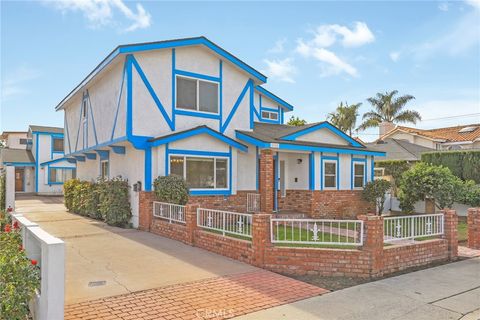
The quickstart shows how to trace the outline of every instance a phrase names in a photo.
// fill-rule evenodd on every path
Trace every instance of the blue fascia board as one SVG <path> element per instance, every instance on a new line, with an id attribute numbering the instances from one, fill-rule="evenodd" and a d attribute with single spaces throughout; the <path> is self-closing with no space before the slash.
<path id="1" fill-rule="evenodd" d="M 183 110 L 175 107 L 174 112 L 176 115 L 180 115 L 189 116 L 206 118 L 219 120 L 220 118 L 220 114 L 208 113 L 193 111 L 191 111 Z"/>
<path id="2" fill-rule="evenodd" d="M 385 152 L 370 151 L 366 150 L 365 151 L 361 150 L 344 149 L 336 148 L 324 147 L 320 147 L 304 145 L 300 145 L 284 143 L 273 143 L 274 145 L 278 145 L 278 149 L 295 150 L 303 151 L 326 152 L 346 154 L 368 155 L 377 156 L 386 156 Z M 261 148 L 273 148 L 272 143 L 268 143 L 254 138 L 239 132 L 236 132 L 236 138 Z M 277 148 L 277 146 L 274 147 Z"/>
<path id="3" fill-rule="evenodd" d="M 66 158 L 65 160 L 70 163 L 76 164 L 74 163 L 76 163 L 76 159 L 74 158 Z"/>
<path id="4" fill-rule="evenodd" d="M 110 147 L 114 153 L 119 154 L 126 154 L 126 150 L 125 146 L 119 146 L 111 145 Z"/>
<path id="5" fill-rule="evenodd" d="M 265 111 L 274 112 L 278 114 L 279 112 L 279 110 L 277 109 L 266 107 L 260 107 L 260 111 Z"/>
<path id="6" fill-rule="evenodd" d="M 109 156 L 109 151 L 107 150 L 95 150 L 95 152 L 97 152 L 100 158 L 100 160 L 108 160 Z"/>
<path id="7" fill-rule="evenodd" d="M 19 162 L 4 162 L 3 164 L 6 166 L 23 167 L 35 167 L 35 163 Z"/>
<path id="8" fill-rule="evenodd" d="M 65 161 L 69 160 L 67 158 L 63 157 L 61 158 L 59 158 L 44 162 L 39 165 L 43 166 L 59 162 Z"/>
<path id="9" fill-rule="evenodd" d="M 196 129 L 177 134 L 172 135 L 167 137 L 158 139 L 152 142 L 149 142 L 149 145 L 153 147 L 161 145 L 175 141 L 184 139 L 193 136 L 203 134 L 207 134 L 215 138 L 220 140 L 225 143 L 240 150 L 241 151 L 246 152 L 248 151 L 248 147 L 236 141 L 213 130 L 207 127 L 196 128 Z"/>
<path id="10" fill-rule="evenodd" d="M 76 155 L 72 156 L 78 161 L 81 162 L 85 162 L 85 157 L 83 156 Z"/>
<path id="11" fill-rule="evenodd" d="M 328 129 L 343 139 L 349 142 L 352 146 L 357 147 L 363 147 L 363 145 L 359 143 L 354 139 L 349 136 L 331 124 L 327 122 L 323 122 L 321 123 L 310 127 L 296 132 L 285 136 L 281 137 L 282 140 L 287 140 L 294 141 L 299 137 L 306 134 L 325 128 Z"/>
<path id="12" fill-rule="evenodd" d="M 63 138 L 64 136 L 64 134 L 62 133 L 46 132 L 42 131 L 32 131 L 32 134 L 47 135 L 54 137 Z"/>
<path id="13" fill-rule="evenodd" d="M 231 191 L 227 189 L 223 190 L 217 190 L 211 189 L 213 190 L 190 190 L 189 193 L 191 196 L 195 196 L 214 195 L 231 195 Z"/>
<path id="14" fill-rule="evenodd" d="M 85 152 L 87 153 L 83 153 L 86 157 L 87 159 L 94 160 L 96 159 L 96 155 L 95 153 L 91 153 Z"/>
<path id="15" fill-rule="evenodd" d="M 65 157 L 70 156 L 80 155 L 86 152 L 93 151 L 95 151 L 95 149 L 108 147 L 113 144 L 126 141 L 128 140 L 126 136 L 124 136 L 99 144 L 88 148 L 82 149 L 84 150 L 79 150 L 69 154 L 66 154 Z"/>
<path id="16" fill-rule="evenodd" d="M 222 80 L 218 77 L 202 74 L 196 73 L 188 71 L 177 69 L 175 69 L 175 75 L 185 76 L 188 77 L 206 80 L 214 82 L 219 82 Z"/>
<path id="17" fill-rule="evenodd" d="M 228 157 L 231 155 L 227 152 L 218 152 L 206 151 L 194 150 L 174 149 L 168 149 L 168 154 L 187 155 L 209 156 L 216 157 Z"/>
<path id="18" fill-rule="evenodd" d="M 264 88 L 260 86 L 256 86 L 255 89 L 256 90 L 260 93 L 266 96 L 272 100 L 276 102 L 282 106 L 290 111 L 291 111 L 295 108 L 292 105 L 283 100 Z"/>

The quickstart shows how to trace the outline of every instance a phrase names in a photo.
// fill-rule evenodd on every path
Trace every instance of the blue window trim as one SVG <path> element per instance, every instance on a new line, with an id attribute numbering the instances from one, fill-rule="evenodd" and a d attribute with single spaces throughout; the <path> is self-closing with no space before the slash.
<path id="1" fill-rule="evenodd" d="M 205 118 L 219 120 L 221 119 L 221 115 L 219 114 L 212 113 L 208 113 L 196 111 L 191 111 L 184 109 L 175 109 L 175 114 L 178 115 L 188 116 Z"/>
<path id="2" fill-rule="evenodd" d="M 194 150 L 174 149 L 170 149 L 167 143 L 165 151 L 165 176 L 170 175 L 169 161 L 170 163 L 170 155 L 193 156 L 197 156 L 209 158 L 221 157 L 222 158 L 227 158 L 229 163 L 228 184 L 228 188 L 224 189 L 198 189 L 190 190 L 189 194 L 193 196 L 196 195 L 232 195 L 232 147 L 229 147 L 229 152 L 215 152 Z"/>
<path id="3" fill-rule="evenodd" d="M 47 184 L 50 185 L 62 185 L 65 183 L 63 182 L 52 182 L 50 179 L 50 171 L 51 169 L 70 170 L 76 170 L 76 168 L 74 167 L 70 167 L 52 166 L 48 165 L 47 170 L 48 171 L 47 176 L 48 176 L 47 180 Z"/>
<path id="4" fill-rule="evenodd" d="M 273 211 L 275 211 L 275 213 L 278 209 L 278 187 L 279 167 L 279 156 L 277 151 L 273 158 L 275 165 L 274 164 L 275 169 L 274 174 L 274 206 Z"/>
<path id="5" fill-rule="evenodd" d="M 23 167 L 34 167 L 36 166 L 35 162 L 28 163 L 26 162 L 4 162 L 3 164 L 6 166 Z"/>
<path id="6" fill-rule="evenodd" d="M 266 89 L 260 86 L 256 86 L 255 89 L 256 90 L 260 93 L 266 96 L 288 110 L 291 111 L 295 108 L 290 104 L 283 100 Z"/>
<path id="7" fill-rule="evenodd" d="M 114 137 L 116 126 L 117 121 L 120 108 L 121 97 L 122 97 L 126 74 L 127 58 L 125 58 L 122 74 L 122 77 L 120 85 L 120 89 L 118 98 L 117 102 L 117 106 L 115 114 L 113 126 L 111 135 L 110 140 L 112 140 L 115 138 Z"/>
<path id="8" fill-rule="evenodd" d="M 325 156 L 321 153 L 320 164 L 320 168 L 321 176 L 320 174 L 321 180 L 321 190 L 335 190 L 340 190 L 340 166 L 339 155 L 335 156 Z M 334 161 L 336 162 L 336 187 L 328 187 L 328 189 L 324 186 L 324 164 L 325 160 Z"/>
<path id="9" fill-rule="evenodd" d="M 375 166 L 374 162 L 374 158 L 375 157 L 371 156 L 371 169 L 370 167 L 371 171 L 371 181 L 374 181 L 374 170 Z"/>
<path id="10" fill-rule="evenodd" d="M 151 191 L 152 189 L 152 149 L 151 147 L 147 147 L 144 152 L 144 162 L 145 160 L 144 167 L 144 185 L 145 191 Z"/>
<path id="11" fill-rule="evenodd" d="M 311 190 L 315 190 L 315 153 L 313 152 L 312 151 L 309 155 L 309 189 Z"/>
<path id="12" fill-rule="evenodd" d="M 279 149 L 309 151 L 345 154 L 367 155 L 378 156 L 386 156 L 385 152 L 381 152 L 365 150 L 365 151 L 361 150 L 343 149 L 339 148 L 319 147 L 313 146 L 292 144 L 286 143 L 275 143 Z M 272 143 L 265 142 L 249 136 L 243 133 L 236 131 L 236 138 L 245 142 L 252 144 L 261 148 L 272 148 Z"/>
<path id="13" fill-rule="evenodd" d="M 246 83 L 242 91 L 238 97 L 224 124 L 222 124 L 220 132 L 222 133 L 225 131 L 237 110 L 245 95 L 247 91 L 248 90 L 252 91 L 253 87 L 253 80 L 249 79 Z"/>
<path id="14" fill-rule="evenodd" d="M 259 156 L 259 149 L 260 148 L 256 147 L 256 179 L 256 191 L 259 191 L 259 172 L 260 174 L 259 161 L 260 157 Z"/>
<path id="15" fill-rule="evenodd" d="M 364 172 L 363 183 L 364 187 L 365 185 L 367 181 L 367 158 L 354 158 L 352 154 L 351 159 L 351 170 L 350 174 L 351 182 L 351 190 L 359 190 L 363 188 L 363 187 L 359 187 L 355 188 L 354 183 L 354 167 L 355 163 L 362 163 L 364 166 Z"/>
<path id="16" fill-rule="evenodd" d="M 285 136 L 281 137 L 282 140 L 290 140 L 294 141 L 299 137 L 304 135 L 324 128 L 328 129 L 332 132 L 348 142 L 353 146 L 356 147 L 364 147 L 364 146 L 351 137 L 346 134 L 331 124 L 327 122 L 323 122 L 316 125 L 296 132 Z"/>

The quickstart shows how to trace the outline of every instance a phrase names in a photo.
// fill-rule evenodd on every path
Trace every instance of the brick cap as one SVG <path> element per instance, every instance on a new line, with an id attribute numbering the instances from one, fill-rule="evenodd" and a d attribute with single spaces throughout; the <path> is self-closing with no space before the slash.
<path id="1" fill-rule="evenodd" d="M 357 219 L 367 221 L 381 220 L 384 218 L 381 216 L 374 215 L 366 214 L 368 215 L 362 214 L 357 216 Z"/>

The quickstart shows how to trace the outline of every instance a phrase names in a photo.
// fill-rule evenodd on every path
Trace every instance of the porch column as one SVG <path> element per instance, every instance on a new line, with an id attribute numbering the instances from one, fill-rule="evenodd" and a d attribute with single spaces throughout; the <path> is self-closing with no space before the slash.
<path id="1" fill-rule="evenodd" d="M 260 204 L 261 212 L 266 213 L 273 213 L 273 208 L 274 178 L 274 174 L 273 169 L 274 165 L 273 152 L 271 149 L 263 149 L 260 153 L 259 183 L 260 200 Z"/>
<path id="2" fill-rule="evenodd" d="M 5 208 L 0 208 L 3 209 L 7 209 L 10 207 L 15 210 L 15 167 L 13 166 L 6 166 L 5 187 Z"/>

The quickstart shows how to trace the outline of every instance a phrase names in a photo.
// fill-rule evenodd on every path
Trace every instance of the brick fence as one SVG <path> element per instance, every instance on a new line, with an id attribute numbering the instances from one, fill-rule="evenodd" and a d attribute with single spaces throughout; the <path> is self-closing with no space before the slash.
<path id="1" fill-rule="evenodd" d="M 480 249 L 480 208 L 470 208 L 469 210 L 468 208 L 467 219 L 468 240 L 467 244 L 469 248 L 476 249 Z"/>
<path id="2" fill-rule="evenodd" d="M 383 235 L 383 217 L 368 215 L 361 215 L 356 218 L 364 221 L 364 241 L 363 246 L 356 249 L 338 249 L 303 247 L 284 247 L 271 244 L 270 236 L 270 224 L 271 214 L 262 213 L 253 215 L 252 230 L 252 237 L 251 241 L 228 237 L 203 230 L 196 225 L 196 218 L 198 205 L 192 204 L 187 204 L 185 212 L 186 224 L 171 223 L 162 219 L 152 217 L 152 206 L 141 202 L 140 209 L 140 228 L 162 236 L 166 237 L 269 270 L 281 273 L 294 275 L 313 274 L 332 276 L 377 277 L 409 268 L 429 264 L 434 262 L 452 260 L 456 259 L 458 243 L 457 234 L 457 216 L 454 210 L 445 211 L 444 237 L 440 238 L 399 245 L 384 246 Z M 154 200 L 144 195 L 141 199 L 150 202 Z"/>

